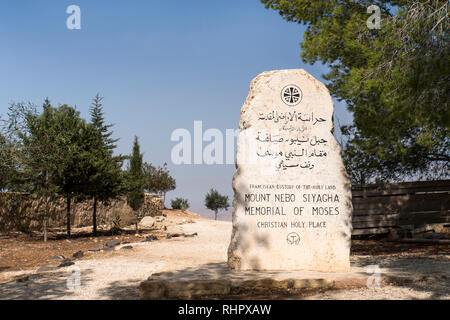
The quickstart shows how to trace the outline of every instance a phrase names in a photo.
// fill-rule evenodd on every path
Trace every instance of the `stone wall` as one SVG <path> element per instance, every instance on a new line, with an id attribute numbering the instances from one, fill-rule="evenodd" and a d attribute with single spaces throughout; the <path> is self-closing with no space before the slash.
<path id="1" fill-rule="evenodd" d="M 43 220 L 45 209 L 45 203 L 44 199 L 32 199 L 30 195 L 17 193 L 0 193 L 0 232 L 17 231 L 27 232 L 35 230 L 42 230 Z M 132 210 L 127 204 L 125 198 L 121 198 L 123 199 L 112 201 L 108 206 L 98 202 L 97 215 L 97 224 L 109 226 L 120 217 L 120 222 L 122 226 L 129 225 L 134 222 L 135 216 Z M 79 203 L 72 203 L 71 218 L 73 227 L 83 227 L 92 225 L 93 201 L 86 201 Z M 49 228 L 64 227 L 66 224 L 66 201 L 62 198 L 50 203 L 50 215 Z M 144 204 L 138 213 L 140 218 L 147 216 L 157 216 L 162 214 L 163 203 L 160 195 L 146 194 Z"/>

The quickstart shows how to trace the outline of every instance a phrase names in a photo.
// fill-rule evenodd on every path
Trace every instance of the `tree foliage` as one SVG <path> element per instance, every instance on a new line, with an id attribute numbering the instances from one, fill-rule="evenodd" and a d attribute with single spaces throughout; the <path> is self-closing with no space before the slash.
<path id="1" fill-rule="evenodd" d="M 449 25 L 448 1 L 437 0 L 421 1 L 399 1 L 294 0 L 262 0 L 266 7 L 276 10 L 287 20 L 308 25 L 301 45 L 303 62 L 313 64 L 319 61 L 330 66 L 330 72 L 324 76 L 333 95 L 347 104 L 354 117 L 354 125 L 342 128 L 348 139 L 346 149 L 348 161 L 357 153 L 358 159 L 354 167 L 365 166 L 372 174 L 362 180 L 367 180 L 377 175 L 386 180 L 393 180 L 415 175 L 432 172 L 437 168 L 441 168 L 438 172 L 448 173 L 450 158 L 450 102 Z M 382 21 L 380 29 L 369 30 L 366 23 L 369 16 L 367 8 L 374 4 L 380 7 Z"/>
<path id="2" fill-rule="evenodd" d="M 144 190 L 145 184 L 143 168 L 143 156 L 140 152 L 140 147 L 137 136 L 135 137 L 132 154 L 129 161 L 129 167 L 127 173 L 127 201 L 128 205 L 132 208 L 135 213 L 136 217 L 136 230 L 138 233 L 138 211 L 142 206 L 144 202 L 145 196 Z"/>
<path id="3" fill-rule="evenodd" d="M 171 201 L 171 205 L 172 209 L 177 210 L 187 210 L 190 206 L 190 205 L 187 199 L 179 198 L 177 198 Z"/>
<path id="4" fill-rule="evenodd" d="M 115 140 L 110 139 L 109 124 L 105 126 L 99 96 L 96 96 L 92 110 L 92 123 L 87 123 L 74 108 L 64 105 L 57 108 L 51 106 L 50 101 L 46 100 L 40 113 L 32 104 L 15 103 L 10 106 L 7 120 L 2 120 L 0 130 L 1 188 L 10 191 L 25 192 L 31 194 L 35 198 L 46 198 L 46 206 L 44 216 L 44 238 L 46 238 L 46 226 L 48 218 L 48 204 L 60 197 L 65 197 L 67 205 L 67 232 L 70 237 L 71 230 L 71 214 L 70 210 L 72 202 L 94 198 L 94 213 L 97 200 L 105 202 L 117 196 L 123 192 L 123 182 L 121 168 L 124 156 L 113 156 Z"/>
<path id="5" fill-rule="evenodd" d="M 88 188 L 86 192 L 89 197 L 93 199 L 93 234 L 95 235 L 97 231 L 96 215 L 98 201 L 102 202 L 106 204 L 110 201 L 119 197 L 124 193 L 124 186 L 122 168 L 125 157 L 121 155 L 115 156 L 113 153 L 116 147 L 117 140 L 111 138 L 113 132 L 109 129 L 113 126 L 105 123 L 102 101 L 104 99 L 97 94 L 93 101 L 90 109 L 91 123 L 93 130 L 91 145 L 91 150 L 89 158 L 89 172 L 86 173 L 89 178 Z"/>
<path id="6" fill-rule="evenodd" d="M 50 102 L 47 98 L 40 114 L 34 106 L 21 104 L 12 104 L 9 109 L 9 118 L 7 128 L 3 127 L 4 131 L 8 132 L 10 153 L 6 153 L 8 158 L 9 182 L 8 190 L 26 192 L 37 198 L 45 198 L 47 203 L 44 215 L 44 229 L 48 218 L 48 203 L 59 196 L 65 197 L 67 201 L 67 232 L 70 237 L 70 202 L 84 193 L 87 182 L 86 175 L 86 166 L 90 149 L 89 143 L 92 131 L 76 110 L 66 105 L 55 108 L 51 106 Z M 44 238 L 46 238 L 46 230 L 44 230 Z"/>
<path id="7" fill-rule="evenodd" d="M 13 186 L 12 180 L 16 174 L 15 172 L 15 168 L 13 164 L 14 154 L 14 147 L 5 135 L 0 131 L 0 191 L 5 190 L 11 189 Z"/>
<path id="8" fill-rule="evenodd" d="M 144 166 L 145 186 L 145 190 L 150 193 L 157 193 L 163 196 L 163 200 L 164 206 L 167 192 L 171 191 L 176 189 L 176 180 L 171 176 L 166 163 L 162 166 L 156 167 L 149 163 L 145 163 Z"/>
<path id="9" fill-rule="evenodd" d="M 205 199 L 205 206 L 209 209 L 215 212 L 215 220 L 217 220 L 217 215 L 219 210 L 227 210 L 229 207 L 229 200 L 228 196 L 221 195 L 217 190 L 213 189 L 211 189 L 209 193 L 206 194 Z"/>

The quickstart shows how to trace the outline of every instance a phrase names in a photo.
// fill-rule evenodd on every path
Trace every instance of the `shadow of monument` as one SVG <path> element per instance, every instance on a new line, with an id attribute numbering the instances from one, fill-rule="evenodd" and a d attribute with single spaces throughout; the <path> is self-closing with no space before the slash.
<path id="1" fill-rule="evenodd" d="M 240 174 L 241 169 L 237 167 L 237 169 L 233 177 L 233 181 L 232 185 L 234 193 L 233 201 L 232 206 L 232 213 L 233 229 L 230 244 L 232 244 L 236 247 L 234 247 L 230 246 L 228 249 L 228 257 L 230 260 L 231 253 L 233 250 L 240 249 L 243 256 L 247 253 L 250 248 L 249 241 L 243 241 L 242 236 L 248 229 L 248 225 L 239 225 L 240 230 L 239 232 L 235 232 L 237 228 L 235 221 L 236 209 L 239 207 L 245 208 L 246 204 L 245 200 L 241 195 L 251 193 L 251 190 L 246 185 L 241 187 L 240 193 L 236 188 L 235 184 L 235 180 Z M 253 240 L 263 248 L 270 248 L 271 244 L 268 238 L 265 238 L 261 235 L 255 235 Z M 250 258 L 250 263 L 253 269 L 257 270 L 261 269 L 261 264 L 259 256 L 254 256 Z M 238 261 L 236 257 L 233 257 L 233 261 L 229 261 L 229 264 L 234 265 L 238 270 L 240 267 L 240 261 Z M 239 249 L 235 246 L 239 245 Z M 237 237 L 234 240 L 233 237 Z"/>

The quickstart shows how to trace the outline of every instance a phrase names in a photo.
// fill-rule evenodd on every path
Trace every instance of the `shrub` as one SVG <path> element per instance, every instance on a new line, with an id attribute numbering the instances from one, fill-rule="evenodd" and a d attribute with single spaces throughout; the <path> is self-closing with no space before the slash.
<path id="1" fill-rule="evenodd" d="M 189 203 L 187 199 L 177 198 L 176 199 L 171 201 L 171 203 L 172 209 L 177 210 L 186 210 L 190 207 Z"/>

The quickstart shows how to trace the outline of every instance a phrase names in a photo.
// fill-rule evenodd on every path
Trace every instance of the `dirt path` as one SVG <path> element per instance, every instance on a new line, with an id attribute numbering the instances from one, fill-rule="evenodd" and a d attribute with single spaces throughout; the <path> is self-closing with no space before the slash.
<path id="1" fill-rule="evenodd" d="M 80 290 L 71 290 L 67 288 L 67 281 L 70 274 L 66 272 L 71 267 L 61 269 L 57 272 L 34 274 L 32 270 L 9 273 L 16 276 L 21 274 L 25 277 L 19 280 L 0 285 L 0 299 L 138 299 L 137 287 L 140 282 L 146 279 L 155 272 L 176 270 L 194 266 L 200 266 L 207 263 L 224 261 L 226 257 L 226 246 L 230 238 L 231 226 L 229 222 L 215 222 L 210 220 L 198 219 L 193 223 L 179 224 L 185 222 L 183 218 L 174 218 L 168 230 L 171 233 L 184 233 L 189 234 L 198 233 L 198 236 L 191 238 L 177 238 L 167 239 L 151 242 L 142 242 L 126 244 L 133 246 L 133 250 L 120 250 L 121 246 L 117 247 L 116 251 L 108 253 L 108 258 L 96 258 L 91 256 L 90 259 L 77 261 L 75 265 L 80 269 Z"/>
<path id="2" fill-rule="evenodd" d="M 61 268 L 58 272 L 36 273 L 32 270 L 15 272 L 24 276 L 20 279 L 0 285 L 0 299 L 138 299 L 137 286 L 154 272 L 173 271 L 196 267 L 200 270 L 206 265 L 213 263 L 223 263 L 226 259 L 227 248 L 231 233 L 231 222 L 217 222 L 200 218 L 186 220 L 182 217 L 168 217 L 169 223 L 168 232 L 173 233 L 198 234 L 198 236 L 187 238 L 182 237 L 149 242 L 128 243 L 134 248 L 130 250 L 122 250 L 120 246 L 106 256 L 101 254 L 77 261 L 75 265 L 80 270 L 80 289 L 68 289 L 67 281 L 71 279 L 67 268 Z M 353 266 L 363 268 L 368 265 L 379 265 L 383 273 L 407 275 L 418 280 L 400 285 L 385 285 L 377 289 L 358 289 L 311 294 L 307 296 L 290 298 L 325 299 L 450 299 L 450 257 L 447 250 L 443 253 L 439 251 L 430 256 L 411 254 L 397 254 L 364 256 L 360 255 L 351 256 Z M 69 281 L 69 285 L 77 283 Z"/>

